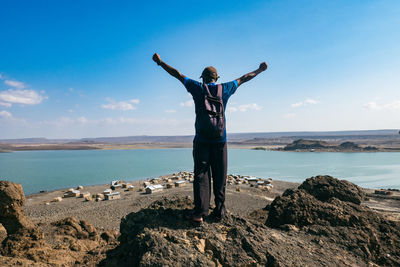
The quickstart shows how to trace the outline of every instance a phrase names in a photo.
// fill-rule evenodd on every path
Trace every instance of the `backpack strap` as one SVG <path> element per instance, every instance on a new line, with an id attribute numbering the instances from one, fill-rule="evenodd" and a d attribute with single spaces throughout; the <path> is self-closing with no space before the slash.
<path id="1" fill-rule="evenodd" d="M 217 84 L 217 97 L 221 98 L 222 100 L 222 95 L 223 89 L 222 84 Z M 212 95 L 210 92 L 207 84 L 203 83 L 203 89 L 204 87 L 206 92 L 209 96 L 213 96 Z"/>
<path id="2" fill-rule="evenodd" d="M 222 99 L 222 93 L 223 89 L 222 84 L 218 84 L 217 87 L 217 96 Z"/>
<path id="3" fill-rule="evenodd" d="M 203 83 L 203 88 L 204 88 L 206 93 L 208 96 L 212 96 L 207 85 L 208 84 Z"/>

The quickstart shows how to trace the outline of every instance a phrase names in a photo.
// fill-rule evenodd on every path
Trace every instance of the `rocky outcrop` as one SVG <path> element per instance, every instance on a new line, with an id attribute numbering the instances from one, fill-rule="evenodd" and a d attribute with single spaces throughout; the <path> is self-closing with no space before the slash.
<path id="1" fill-rule="evenodd" d="M 31 260 L 42 260 L 47 257 L 45 251 L 47 247 L 45 243 L 43 231 L 36 226 L 28 217 L 23 214 L 22 209 L 25 202 L 25 196 L 21 186 L 22 185 L 6 181 L 0 181 L 0 222 L 4 227 L 7 233 L 7 237 L 3 241 L 0 247 L 0 254 L 12 257 L 20 257 L 27 258 Z"/>
<path id="2" fill-rule="evenodd" d="M 25 202 L 25 197 L 21 185 L 5 181 L 0 181 L 0 266 L 12 266 L 16 265 L 31 266 L 71 266 L 75 265 L 92 266 L 99 262 L 105 256 L 105 251 L 116 246 L 118 234 L 114 231 L 100 232 L 90 223 L 71 217 L 55 222 L 51 225 L 47 226 L 46 235 L 44 231 L 23 214 L 22 209 Z"/>
<path id="3" fill-rule="evenodd" d="M 186 208 L 192 208 L 192 199 L 174 198 L 172 199 L 163 199 L 154 203 L 148 208 L 128 215 L 121 221 L 120 232 L 121 230 L 120 246 L 109 252 L 107 257 L 101 264 L 106 266 L 226 266 L 255 265 L 258 261 L 265 264 L 268 262 L 272 264 L 275 260 L 273 256 L 269 256 L 264 252 L 266 247 L 256 249 L 253 243 L 257 236 L 261 239 L 265 238 L 257 233 L 251 233 L 245 229 L 252 226 L 246 220 L 229 215 L 222 223 L 213 223 L 209 221 L 200 227 L 182 219 Z"/>
<path id="4" fill-rule="evenodd" d="M 294 141 L 290 144 L 286 145 L 283 149 L 283 150 L 290 151 L 296 150 L 301 149 L 299 150 L 306 149 L 318 149 L 325 148 L 329 147 L 328 143 L 323 141 L 299 139 Z"/>
<path id="5" fill-rule="evenodd" d="M 276 229 L 269 227 L 265 224 L 265 219 L 268 212 L 264 210 L 258 210 L 252 213 L 250 217 L 229 215 L 220 222 L 215 221 L 211 218 L 207 218 L 201 226 L 193 224 L 183 219 L 186 209 L 192 208 L 192 200 L 183 198 L 176 198 L 168 199 L 164 198 L 145 209 L 130 214 L 121 221 L 121 228 L 120 245 L 107 253 L 106 259 L 101 262 L 101 266 L 368 266 L 368 262 L 349 252 L 336 243 L 326 238 L 315 237 L 293 225 Z"/>
<path id="6" fill-rule="evenodd" d="M 4 181 L 0 181 L 0 222 L 4 227 L 8 234 L 13 234 L 21 229 L 34 228 L 35 226 L 28 217 L 25 216 L 22 211 L 22 208 L 25 202 L 25 196 L 23 192 L 22 187 L 20 184 Z"/>
<path id="7" fill-rule="evenodd" d="M 269 212 L 266 224 L 271 227 L 279 228 L 291 225 L 314 235 L 328 238 L 338 245 L 343 247 L 366 261 L 371 261 L 378 264 L 391 266 L 400 265 L 400 247 L 394 244 L 400 244 L 400 224 L 386 219 L 379 214 L 360 204 L 364 195 L 359 187 L 346 181 L 341 181 L 329 176 L 319 176 L 308 179 L 295 190 L 286 190 L 282 196 L 276 198 L 267 208 Z"/>
<path id="8" fill-rule="evenodd" d="M 46 257 L 42 249 L 38 254 L 32 252 L 37 248 L 41 248 L 45 247 L 43 231 L 37 227 L 28 217 L 23 214 L 22 209 L 25 202 L 25 196 L 21 186 L 22 185 L 6 181 L 0 181 L 0 223 L 4 228 L 6 233 L 0 229 L 0 232 L 3 232 L 2 237 L 3 241 L 0 247 L 0 254 L 12 257 L 17 257 L 21 256 L 33 259 L 39 259 L 35 256 L 41 255 Z"/>
<path id="9" fill-rule="evenodd" d="M 0 266 L 22 265 L 27 266 L 94 266 L 99 264 L 103 266 L 376 266 L 400 266 L 400 226 L 398 222 L 390 221 L 368 208 L 360 204 L 364 196 L 360 188 L 346 181 L 341 181 L 329 176 L 319 176 L 308 179 L 295 190 L 287 190 L 264 209 L 256 210 L 248 216 L 228 214 L 221 222 L 207 216 L 201 226 L 184 220 L 184 213 L 193 207 L 191 198 L 162 198 L 154 202 L 148 207 L 129 214 L 121 220 L 120 235 L 115 231 L 101 231 L 85 221 L 70 217 L 42 226 L 44 230 L 31 222 L 7 235 L 0 245 Z M 0 202 L 0 209 L 5 210 L 14 207 L 14 212 L 21 211 L 23 195 L 15 194 L 14 201 Z M 5 185 L 6 192 L 17 192 L 18 185 L 11 191 L 12 185 Z"/>
<path id="10" fill-rule="evenodd" d="M 80 220 L 80 221 L 73 217 L 68 217 L 66 218 L 61 220 L 53 223 L 53 225 L 57 226 L 56 230 L 58 234 L 70 236 L 77 239 L 88 239 L 95 240 L 99 239 L 99 236 L 95 227 L 89 223 L 83 220 Z"/>
<path id="11" fill-rule="evenodd" d="M 292 151 L 322 151 L 345 152 L 349 152 L 372 151 L 378 151 L 378 148 L 372 146 L 362 147 L 352 142 L 344 142 L 339 145 L 335 144 L 330 144 L 324 141 L 312 140 L 298 139 L 289 144 L 282 148 L 277 150 Z"/>
<path id="12" fill-rule="evenodd" d="M 322 201 L 326 201 L 332 198 L 336 198 L 343 201 L 351 202 L 359 205 L 365 196 L 365 193 L 356 185 L 345 180 L 341 180 L 334 178 L 330 176 L 317 176 L 306 179 L 298 188 L 305 190 L 309 194 Z"/>
<path id="13" fill-rule="evenodd" d="M 361 147 L 360 147 L 356 144 L 352 142 L 344 142 L 340 144 L 339 147 L 343 149 L 361 149 Z"/>
<path id="14" fill-rule="evenodd" d="M 7 232 L 3 225 L 0 223 L 0 242 L 1 244 L 3 240 L 6 239 L 7 235 Z"/>

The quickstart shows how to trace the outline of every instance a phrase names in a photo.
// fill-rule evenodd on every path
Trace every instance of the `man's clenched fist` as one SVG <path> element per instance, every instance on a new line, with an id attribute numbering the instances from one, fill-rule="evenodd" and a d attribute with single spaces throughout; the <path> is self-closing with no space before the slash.
<path id="1" fill-rule="evenodd" d="M 262 62 L 259 67 L 259 69 L 262 69 L 260 70 L 265 71 L 266 70 L 268 66 L 267 66 L 266 62 Z"/>
<path id="2" fill-rule="evenodd" d="M 159 55 L 156 53 L 155 53 L 152 58 L 154 62 L 155 62 L 159 65 L 161 63 L 161 59 Z"/>

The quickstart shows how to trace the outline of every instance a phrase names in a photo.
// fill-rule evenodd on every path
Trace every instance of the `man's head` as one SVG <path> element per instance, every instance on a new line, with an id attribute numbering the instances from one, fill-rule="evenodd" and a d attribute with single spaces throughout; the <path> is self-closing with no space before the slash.
<path id="1" fill-rule="evenodd" d="M 212 66 L 209 66 L 204 69 L 200 78 L 202 78 L 204 83 L 216 82 L 217 81 L 219 77 L 216 69 Z"/>

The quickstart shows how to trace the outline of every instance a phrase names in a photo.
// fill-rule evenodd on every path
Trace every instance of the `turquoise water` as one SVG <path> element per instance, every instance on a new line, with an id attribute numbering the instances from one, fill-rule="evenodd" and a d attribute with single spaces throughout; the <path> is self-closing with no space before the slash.
<path id="1" fill-rule="evenodd" d="M 138 180 L 172 173 L 180 171 L 192 171 L 193 166 L 191 149 L 148 149 L 146 150 L 92 150 L 70 151 L 28 151 L 8 153 L 0 153 L 0 180 L 9 180 L 22 184 L 26 194 L 30 194 L 45 190 L 73 187 L 79 185 L 90 185 L 107 183 L 114 179 Z M 228 156 L 229 160 L 228 173 L 266 177 L 287 181 L 300 182 L 309 177 L 321 174 L 328 174 L 338 178 L 345 179 L 364 187 L 373 188 L 400 188 L 400 153 L 395 152 L 389 153 L 380 152 L 376 153 L 312 153 L 263 151 L 239 149 L 229 149 Z"/>

